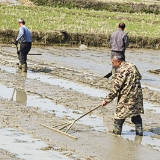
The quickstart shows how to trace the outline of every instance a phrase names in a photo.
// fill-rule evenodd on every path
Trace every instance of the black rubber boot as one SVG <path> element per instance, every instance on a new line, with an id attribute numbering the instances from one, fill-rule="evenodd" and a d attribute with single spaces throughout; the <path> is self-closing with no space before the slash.
<path id="1" fill-rule="evenodd" d="M 116 135 L 121 135 L 122 131 L 122 126 L 120 125 L 114 125 L 113 133 Z"/>
<path id="2" fill-rule="evenodd" d="M 136 135 L 143 136 L 143 131 L 142 124 L 136 124 L 135 127 Z"/>

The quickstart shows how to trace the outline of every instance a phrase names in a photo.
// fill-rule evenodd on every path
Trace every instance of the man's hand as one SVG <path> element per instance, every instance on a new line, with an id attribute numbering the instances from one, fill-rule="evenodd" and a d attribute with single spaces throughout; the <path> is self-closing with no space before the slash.
<path id="1" fill-rule="evenodd" d="M 106 106 L 107 104 L 107 103 L 104 99 L 102 102 L 102 106 Z"/>
<path id="2" fill-rule="evenodd" d="M 15 45 L 17 46 L 18 45 L 18 41 L 15 41 Z"/>

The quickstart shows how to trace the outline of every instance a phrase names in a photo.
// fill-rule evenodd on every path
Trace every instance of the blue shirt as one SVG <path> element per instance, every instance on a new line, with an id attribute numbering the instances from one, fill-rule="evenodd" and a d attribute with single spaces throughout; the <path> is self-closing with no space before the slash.
<path id="1" fill-rule="evenodd" d="M 19 29 L 19 34 L 16 40 L 16 41 L 27 42 L 32 42 L 32 37 L 31 33 L 25 25 L 22 25 Z"/>

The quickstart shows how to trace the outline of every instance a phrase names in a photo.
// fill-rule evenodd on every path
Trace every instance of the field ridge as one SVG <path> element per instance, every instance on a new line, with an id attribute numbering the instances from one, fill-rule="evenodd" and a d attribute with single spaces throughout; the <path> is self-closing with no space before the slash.
<path id="1" fill-rule="evenodd" d="M 47 6 L 65 7 L 71 8 L 88 9 L 100 10 L 104 10 L 112 12 L 118 12 L 139 13 L 149 13 L 160 14 L 160 4 L 154 3 L 146 3 L 142 2 L 138 3 L 132 2 L 114 2 L 106 1 L 88 0 L 51 0 L 31 0 L 34 4 L 38 5 Z"/>
<path id="2" fill-rule="evenodd" d="M 84 44 L 89 47 L 105 47 L 109 48 L 110 44 L 109 39 L 110 41 L 110 35 L 106 34 L 101 34 L 79 33 L 75 33 L 63 31 L 44 32 L 38 31 L 32 31 L 33 40 L 33 44 L 38 45 L 52 45 L 71 46 L 79 46 L 80 44 Z M 130 43 L 129 48 L 139 48 L 156 49 L 160 49 L 160 38 L 156 37 L 150 38 L 152 37 L 133 36 L 129 36 L 129 39 Z M 0 43 L 7 44 L 13 44 L 18 33 L 18 31 L 9 29 L 5 30 L 0 30 Z"/>

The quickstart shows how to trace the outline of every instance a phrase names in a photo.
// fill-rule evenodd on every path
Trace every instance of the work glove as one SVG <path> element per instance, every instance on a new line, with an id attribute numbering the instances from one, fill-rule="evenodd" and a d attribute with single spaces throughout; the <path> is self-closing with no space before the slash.
<path id="1" fill-rule="evenodd" d="M 113 75 L 112 74 L 111 72 L 109 73 L 102 78 L 108 78 Z"/>
<path id="2" fill-rule="evenodd" d="M 18 45 L 18 41 L 15 41 L 15 45 Z"/>

